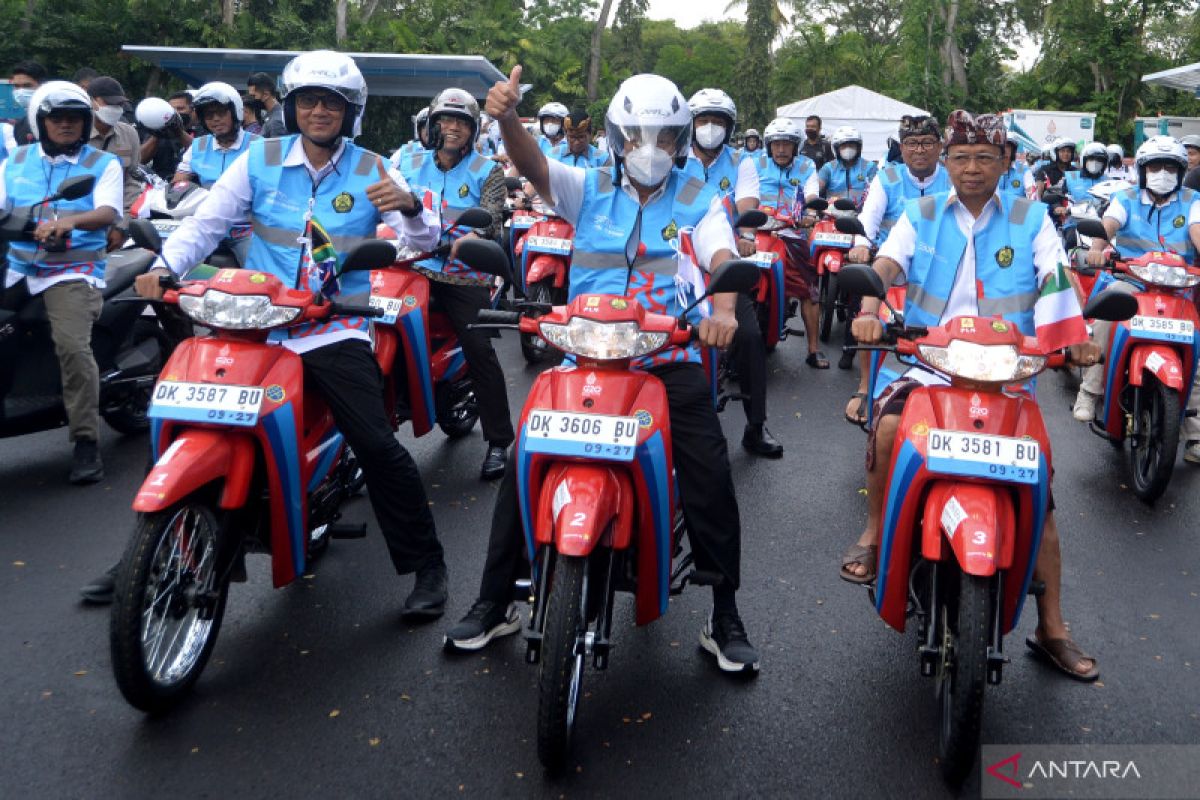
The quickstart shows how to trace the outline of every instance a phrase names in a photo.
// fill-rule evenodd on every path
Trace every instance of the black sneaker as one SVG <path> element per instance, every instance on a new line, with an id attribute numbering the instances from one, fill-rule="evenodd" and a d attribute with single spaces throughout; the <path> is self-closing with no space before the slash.
<path id="1" fill-rule="evenodd" d="M 80 439 L 75 442 L 73 458 L 73 466 L 69 478 L 70 483 L 78 485 L 94 483 L 103 479 L 104 473 L 97 442 L 93 440 Z"/>
<path id="2" fill-rule="evenodd" d="M 733 673 L 757 673 L 759 669 L 759 656 L 750 643 L 741 620 L 737 612 L 712 615 L 701 630 L 699 642 L 702 648 L 716 657 L 718 665 L 722 671 Z"/>
<path id="3" fill-rule="evenodd" d="M 444 635 L 444 646 L 447 650 L 474 651 L 482 649 L 489 644 L 492 639 L 517 633 L 521 626 L 516 604 L 511 602 L 507 606 L 493 601 L 479 599 L 464 617 Z"/>
<path id="4" fill-rule="evenodd" d="M 115 564 L 104 573 L 91 581 L 80 589 L 80 595 L 85 602 L 97 605 L 106 605 L 112 603 L 115 591 L 115 579 L 119 564 Z"/>
<path id="5" fill-rule="evenodd" d="M 485 454 L 485 458 L 482 464 L 481 471 L 481 478 L 484 480 L 492 480 L 502 477 L 506 469 L 507 457 L 507 447 L 495 446 L 489 444 Z"/>
<path id="6" fill-rule="evenodd" d="M 403 617 L 433 619 L 442 616 L 447 598 L 447 569 L 444 563 L 424 567 L 417 571 L 413 590 L 406 599 L 402 613 Z"/>
<path id="7" fill-rule="evenodd" d="M 847 350 L 844 349 L 838 361 L 838 368 L 841 370 L 850 370 L 854 365 L 857 351 Z"/>

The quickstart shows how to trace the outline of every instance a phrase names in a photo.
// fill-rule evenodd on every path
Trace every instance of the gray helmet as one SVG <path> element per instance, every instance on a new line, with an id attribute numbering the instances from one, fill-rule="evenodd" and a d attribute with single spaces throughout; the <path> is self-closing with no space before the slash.
<path id="1" fill-rule="evenodd" d="M 442 116 L 452 116 L 468 121 L 471 126 L 471 133 L 466 150 L 474 149 L 480 126 L 480 111 L 478 103 L 468 92 L 460 88 L 451 87 L 444 90 L 434 97 L 430 104 L 428 113 L 429 127 L 427 135 L 431 151 L 441 149 L 443 140 L 437 119 Z"/>

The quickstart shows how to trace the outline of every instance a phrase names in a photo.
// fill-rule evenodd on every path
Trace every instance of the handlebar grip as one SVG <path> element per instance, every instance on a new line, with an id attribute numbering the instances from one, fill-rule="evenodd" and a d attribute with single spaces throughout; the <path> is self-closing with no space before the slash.
<path id="1" fill-rule="evenodd" d="M 173 274 L 159 275 L 159 286 L 164 289 L 178 289 L 182 287 L 182 284 L 176 275 Z"/>
<path id="2" fill-rule="evenodd" d="M 481 309 L 477 312 L 476 323 L 481 324 L 487 324 L 514 325 L 519 324 L 522 315 L 518 312 L 488 309 Z"/>
<path id="3" fill-rule="evenodd" d="M 362 306 L 347 304 L 331 303 L 330 316 L 360 316 L 370 318 L 381 317 L 385 315 L 385 309 L 368 306 Z"/>

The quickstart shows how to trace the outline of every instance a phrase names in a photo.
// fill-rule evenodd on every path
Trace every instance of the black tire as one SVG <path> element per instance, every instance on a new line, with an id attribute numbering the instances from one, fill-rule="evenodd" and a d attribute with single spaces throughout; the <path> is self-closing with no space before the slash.
<path id="1" fill-rule="evenodd" d="M 539 695 L 537 737 L 539 759 L 547 770 L 553 773 L 561 771 L 569 754 L 584 666 L 584 655 L 575 653 L 576 638 L 585 629 L 586 609 L 582 608 L 584 577 L 587 566 L 587 558 L 560 556 L 556 559 L 550 579 L 551 585 L 547 601 L 542 643 L 538 684 Z"/>
<path id="2" fill-rule="evenodd" d="M 837 295 L 836 278 L 832 273 L 826 273 L 820 280 L 819 307 L 820 305 L 819 339 L 823 344 L 829 341 L 833 322 L 836 312 L 836 299 Z"/>
<path id="3" fill-rule="evenodd" d="M 541 364 L 559 353 L 537 335 L 521 333 L 520 338 L 520 343 L 523 356 L 529 364 Z M 528 299 L 532 302 L 552 304 L 554 291 L 550 280 L 543 280 L 533 285 L 530 290 Z"/>
<path id="4" fill-rule="evenodd" d="M 224 613 L 228 589 L 228 570 L 221 569 L 222 533 L 213 508 L 203 501 L 189 500 L 163 513 L 139 516 L 139 522 L 118 570 L 110 626 L 110 647 L 114 676 L 121 693 L 131 705 L 147 713 L 162 713 L 178 704 L 198 679 L 214 647 Z M 168 615 L 178 620 L 191 617 L 172 638 L 161 662 L 154 666 L 159 649 L 145 649 L 157 617 L 161 629 L 159 643 L 167 636 Z M 198 565 L 183 564 L 183 553 L 176 557 L 174 545 L 181 530 L 189 532 L 188 540 L 199 548 L 189 554 Z M 189 645 L 187 638 L 174 659 L 167 661 L 181 631 L 195 636 Z"/>
<path id="5" fill-rule="evenodd" d="M 1130 438 L 1130 463 L 1131 481 L 1135 494 L 1145 503 L 1154 503 L 1166 489 L 1173 472 L 1177 456 L 1181 414 L 1179 395 L 1172 389 L 1149 375 L 1140 389 L 1133 389 L 1141 392 L 1141 418 L 1138 423 L 1143 435 Z"/>
<path id="6" fill-rule="evenodd" d="M 119 403 L 102 411 L 102 416 L 106 423 L 120 434 L 131 435 L 146 433 L 151 426 L 147 414 L 153 388 L 153 383 L 147 387 L 130 389 L 121 397 Z M 147 368 L 148 374 L 157 374 L 164 365 L 170 348 L 166 335 L 157 323 L 147 318 L 137 320 L 133 326 L 126 346 L 122 350 L 139 347 L 153 342 L 152 346 L 156 348 L 156 355 L 150 367 Z"/>
<path id="7" fill-rule="evenodd" d="M 950 643 L 951 653 L 939 671 L 937 689 L 941 717 L 939 731 L 939 758 L 944 779 L 953 786 L 961 785 L 973 767 L 978 752 L 987 678 L 987 653 L 993 605 L 990 580 L 981 577 L 959 574 L 957 597 L 938 605 L 939 642 Z"/>
<path id="8" fill-rule="evenodd" d="M 438 426 L 448 438 L 455 439 L 468 435 L 474 428 L 479 416 L 478 399 L 468 385 L 456 388 L 444 387 L 444 401 L 440 395 L 436 404 L 438 411 Z"/>

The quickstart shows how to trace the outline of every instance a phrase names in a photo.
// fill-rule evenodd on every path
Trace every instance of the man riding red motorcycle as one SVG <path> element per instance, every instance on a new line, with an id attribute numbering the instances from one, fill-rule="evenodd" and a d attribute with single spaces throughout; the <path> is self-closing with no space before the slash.
<path id="1" fill-rule="evenodd" d="M 988 115 L 975 118 L 962 110 L 951 113 L 944 136 L 952 191 L 910 201 L 873 265 L 887 286 L 903 274 L 909 280 L 904 312 L 906 325 L 933 325 L 964 315 L 991 317 L 998 314 L 1027 336 L 1035 336 L 1044 352 L 1070 347 L 1073 360 L 1086 366 L 1098 362 L 1098 348 L 1089 342 L 1075 294 L 1065 275 L 1066 256 L 1043 204 L 997 194 L 996 187 L 1004 168 L 1005 130 L 999 117 Z M 893 461 L 900 414 L 910 394 L 930 378 L 920 373 L 899 378 L 878 398 L 867 454 L 868 523 L 858 539 L 843 555 L 840 574 L 848 582 L 864 584 L 875 582 L 888 470 Z M 1067 676 L 1090 682 L 1099 676 L 1097 661 L 1076 646 L 1062 618 L 1060 603 L 1061 564 L 1052 498 L 1033 578 L 1046 586 L 1038 600 L 1039 626 L 1026 644 Z M 856 339 L 863 344 L 879 343 L 884 331 L 877 316 L 880 300 L 868 297 L 852 327 Z"/>

